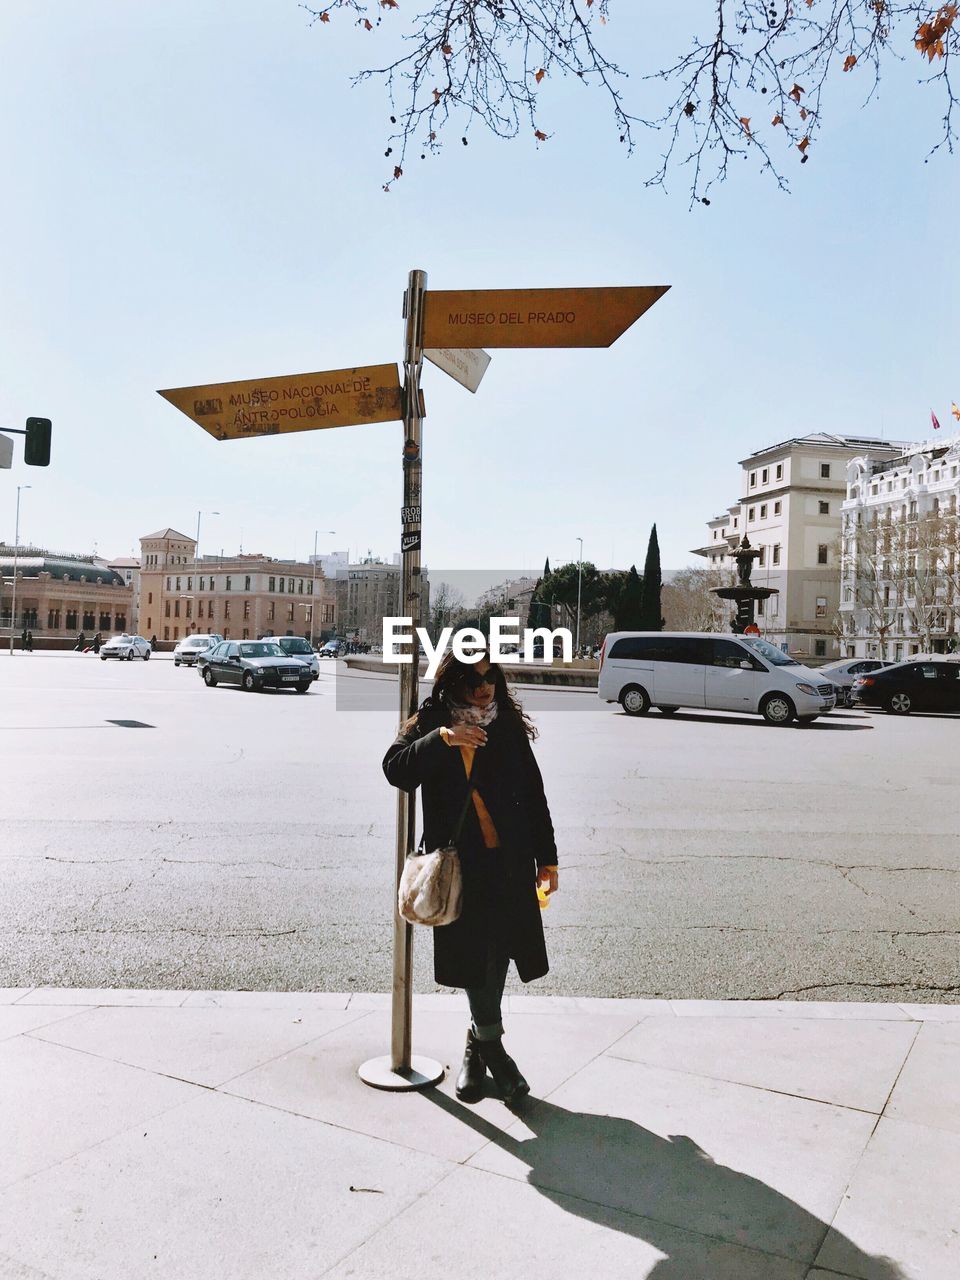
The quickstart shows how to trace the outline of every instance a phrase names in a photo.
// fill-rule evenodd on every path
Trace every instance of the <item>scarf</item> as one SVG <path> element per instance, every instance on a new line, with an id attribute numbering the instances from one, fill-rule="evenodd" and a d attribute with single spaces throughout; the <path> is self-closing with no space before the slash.
<path id="1" fill-rule="evenodd" d="M 449 700 L 447 704 L 450 711 L 453 724 L 466 724 L 486 728 L 496 719 L 498 711 L 496 698 L 483 708 Z"/>

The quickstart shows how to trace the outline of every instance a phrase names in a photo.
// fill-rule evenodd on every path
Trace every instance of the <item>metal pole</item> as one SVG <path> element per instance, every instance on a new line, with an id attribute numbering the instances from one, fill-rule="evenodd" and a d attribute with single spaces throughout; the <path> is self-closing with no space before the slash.
<path id="1" fill-rule="evenodd" d="M 313 569 L 311 591 L 310 629 L 309 642 L 312 650 L 314 646 L 314 619 L 316 604 L 316 571 L 317 557 L 318 531 L 315 530 L 313 561 Z"/>
<path id="2" fill-rule="evenodd" d="M 581 600 L 582 568 L 582 561 L 583 539 L 577 538 L 580 545 L 578 565 L 578 587 L 577 602 L 576 625 L 576 639 L 575 644 L 576 656 L 579 656 L 580 642 Z"/>
<path id="3" fill-rule="evenodd" d="M 9 653 L 12 657 L 14 652 L 14 641 L 16 622 L 17 581 L 18 565 L 20 494 L 22 489 L 33 487 L 29 485 L 17 486 L 13 572 L 11 612 L 10 646 Z"/>
<path id="4" fill-rule="evenodd" d="M 421 341 L 423 304 L 427 281 L 426 272 L 414 269 L 409 275 L 405 299 L 403 497 L 401 555 L 400 615 L 412 617 L 413 638 L 410 663 L 400 663 L 399 686 L 399 708 L 401 725 L 417 711 L 419 699 L 419 646 L 415 629 L 422 625 L 421 539 L 421 445 L 424 410 L 419 384 L 423 357 Z M 415 796 L 398 789 L 397 798 L 395 888 L 393 899 L 394 931 L 390 1056 L 365 1062 L 358 1073 L 365 1082 L 376 1087 L 394 1090 L 417 1088 L 436 1083 L 443 1076 L 443 1065 L 431 1059 L 412 1056 L 412 967 L 413 927 L 398 915 L 397 892 L 407 852 L 415 846 L 416 814 Z"/>

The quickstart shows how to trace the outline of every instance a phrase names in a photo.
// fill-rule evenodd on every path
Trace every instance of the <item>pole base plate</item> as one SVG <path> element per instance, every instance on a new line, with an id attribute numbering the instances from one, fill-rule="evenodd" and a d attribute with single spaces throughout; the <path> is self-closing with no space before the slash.
<path id="1" fill-rule="evenodd" d="M 407 1091 L 421 1089 L 438 1083 L 444 1075 L 444 1067 L 438 1062 L 429 1058 L 416 1055 L 412 1056 L 410 1070 L 396 1071 L 391 1066 L 392 1058 L 388 1055 L 366 1061 L 358 1069 L 358 1075 L 365 1083 L 375 1088 L 391 1091 Z"/>

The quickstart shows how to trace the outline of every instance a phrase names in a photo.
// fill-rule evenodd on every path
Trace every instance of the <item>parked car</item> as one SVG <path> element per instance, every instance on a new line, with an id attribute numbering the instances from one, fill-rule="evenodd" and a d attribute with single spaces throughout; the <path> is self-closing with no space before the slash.
<path id="1" fill-rule="evenodd" d="M 844 659 L 830 662 L 816 668 L 819 675 L 828 677 L 837 689 L 837 706 L 853 706 L 850 696 L 854 681 L 857 676 L 878 670 L 892 664 L 884 660 L 858 658 L 860 659 Z"/>
<path id="2" fill-rule="evenodd" d="M 330 640 L 323 645 L 318 651 L 318 658 L 335 658 L 339 657 L 344 647 L 342 642 L 338 640 Z"/>
<path id="3" fill-rule="evenodd" d="M 215 633 L 195 634 L 182 638 L 175 647 L 173 653 L 175 666 L 192 666 L 196 664 L 201 653 L 205 650 L 211 648 L 223 640 L 223 636 Z"/>
<path id="4" fill-rule="evenodd" d="M 298 658 L 308 665 L 314 680 L 319 677 L 319 661 L 316 653 L 308 641 L 304 637 L 290 636 L 281 636 L 277 637 L 261 637 L 262 640 L 277 644 L 286 655 Z"/>
<path id="5" fill-rule="evenodd" d="M 235 684 L 250 692 L 268 689 L 294 689 L 299 693 L 308 693 L 312 679 L 309 667 L 300 659 L 287 656 L 275 641 L 224 641 L 205 653 L 199 670 L 206 685 L 211 688 L 220 683 Z"/>
<path id="6" fill-rule="evenodd" d="M 939 658 L 925 658 L 921 661 L 908 660 L 856 678 L 852 691 L 853 705 L 882 707 L 889 714 L 904 715 L 923 711 L 960 712 L 960 662 Z"/>
<path id="7" fill-rule="evenodd" d="M 148 641 L 141 636 L 124 633 L 110 639 L 100 647 L 99 656 L 102 661 L 112 658 L 132 660 L 136 657 L 149 660 L 151 653 L 151 647 Z"/>
<path id="8" fill-rule="evenodd" d="M 645 715 L 653 705 L 667 716 L 682 707 L 737 711 L 762 715 L 769 724 L 784 725 L 795 719 L 806 725 L 835 706 L 835 687 L 761 637 L 704 633 L 621 632 L 608 634 L 602 646 L 598 684 L 598 697 L 608 702 L 618 701 L 628 715 Z"/>

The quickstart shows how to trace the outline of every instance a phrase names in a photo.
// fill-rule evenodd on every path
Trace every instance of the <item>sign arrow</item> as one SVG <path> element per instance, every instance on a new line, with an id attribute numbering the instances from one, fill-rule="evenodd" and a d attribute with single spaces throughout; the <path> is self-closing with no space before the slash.
<path id="1" fill-rule="evenodd" d="M 609 346 L 668 290 L 669 286 L 515 290 L 427 291 L 425 295 L 422 343 L 425 348 L 473 348 L 604 347 Z"/>
<path id="2" fill-rule="evenodd" d="M 445 349 L 423 349 L 424 356 L 471 392 L 476 392 L 490 362 L 491 358 L 486 352 L 477 348 L 469 349 Z"/>
<path id="3" fill-rule="evenodd" d="M 224 440 L 399 420 L 403 417 L 398 365 L 388 364 L 166 390 L 157 392 L 216 439 Z"/>

